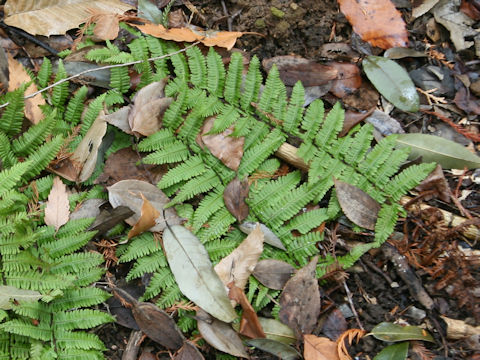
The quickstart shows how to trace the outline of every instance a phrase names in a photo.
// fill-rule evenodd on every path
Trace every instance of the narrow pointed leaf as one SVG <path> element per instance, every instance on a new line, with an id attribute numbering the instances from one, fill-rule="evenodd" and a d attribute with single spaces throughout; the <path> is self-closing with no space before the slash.
<path id="1" fill-rule="evenodd" d="M 269 339 L 251 339 L 246 341 L 247 345 L 252 346 L 274 355 L 279 358 L 283 360 L 292 360 L 297 359 L 301 357 L 299 353 L 293 348 L 281 342 Z"/>
<path id="2" fill-rule="evenodd" d="M 405 360 L 407 357 L 409 345 L 409 342 L 405 341 L 407 342 L 403 342 L 385 347 L 382 351 L 375 356 L 373 360 Z"/>
<path id="3" fill-rule="evenodd" d="M 433 337 L 425 330 L 417 326 L 403 326 L 387 322 L 383 322 L 376 326 L 372 329 L 371 334 L 376 338 L 380 340 L 392 342 L 402 341 L 409 340 L 418 340 L 434 342 Z"/>
<path id="4" fill-rule="evenodd" d="M 225 322 L 232 322 L 237 316 L 229 300 L 225 287 L 217 274 L 214 270 L 207 252 L 202 244 L 196 236 L 184 227 L 179 225 L 173 225 L 166 228 L 163 234 L 163 243 L 167 259 L 176 281 L 182 293 L 197 305 L 213 316 Z"/>

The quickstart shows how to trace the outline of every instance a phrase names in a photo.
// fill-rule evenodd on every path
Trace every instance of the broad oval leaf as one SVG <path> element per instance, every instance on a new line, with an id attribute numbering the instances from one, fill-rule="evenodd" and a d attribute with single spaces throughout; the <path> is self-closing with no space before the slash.
<path id="1" fill-rule="evenodd" d="M 265 318 L 260 316 L 258 319 L 267 338 L 279 342 L 289 345 L 294 343 L 297 341 L 294 333 L 292 329 L 286 325 L 275 319 Z"/>
<path id="2" fill-rule="evenodd" d="M 395 136 L 397 136 L 396 145 L 399 147 L 411 147 L 410 158 L 416 158 L 421 156 L 423 162 L 436 162 L 441 165 L 443 169 L 462 169 L 466 166 L 469 168 L 476 168 L 480 167 L 480 157 L 471 152 L 463 146 L 457 143 L 438 136 L 426 134 L 400 134 Z"/>
<path id="3" fill-rule="evenodd" d="M 425 330 L 417 326 L 403 326 L 391 323 L 386 322 L 382 322 L 376 326 L 372 329 L 371 334 L 376 338 L 384 341 L 395 342 L 409 340 L 418 340 L 434 342 L 433 337 Z"/>
<path id="4" fill-rule="evenodd" d="M 415 112 L 419 110 L 419 97 L 414 84 L 406 71 L 397 63 L 387 58 L 376 56 L 368 56 L 363 61 L 363 68 L 368 78 L 375 87 L 384 97 L 401 110 Z"/>
<path id="5" fill-rule="evenodd" d="M 285 344 L 284 343 L 269 339 L 250 339 L 246 341 L 246 345 L 252 346 L 274 355 L 279 358 L 283 360 L 292 360 L 297 359 L 301 357 L 299 353 L 292 347 Z"/>
<path id="6" fill-rule="evenodd" d="M 253 274 L 262 284 L 269 288 L 277 290 L 282 290 L 286 283 L 291 277 L 295 270 L 293 266 L 283 261 L 278 260 L 274 259 L 265 259 L 258 262 L 254 269 Z"/>
<path id="7" fill-rule="evenodd" d="M 182 293 L 197 305 L 213 316 L 227 323 L 233 321 L 237 315 L 230 302 L 224 285 L 215 271 L 205 248 L 196 236 L 184 227 L 179 225 L 167 226 L 163 234 L 163 242 L 164 248 L 168 262 L 177 283 Z"/>
<path id="8" fill-rule="evenodd" d="M 373 360 L 405 360 L 407 357 L 409 345 L 409 342 L 402 342 L 397 344 L 393 344 L 384 348 L 381 352 L 376 355 Z"/>

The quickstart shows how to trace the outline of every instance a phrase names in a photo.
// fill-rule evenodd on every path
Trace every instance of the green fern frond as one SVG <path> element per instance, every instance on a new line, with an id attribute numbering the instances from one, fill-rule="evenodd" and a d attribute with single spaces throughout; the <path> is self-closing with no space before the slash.
<path id="1" fill-rule="evenodd" d="M 252 110 L 251 103 L 257 101 L 261 84 L 262 84 L 262 76 L 260 70 L 260 61 L 255 55 L 251 60 L 249 66 L 247 74 L 245 80 L 244 89 L 241 96 L 240 101 L 240 105 L 243 110 L 247 111 Z"/>
<path id="2" fill-rule="evenodd" d="M 225 80 L 226 72 L 220 55 L 214 51 L 212 47 L 209 50 L 207 57 L 207 75 L 208 73 L 207 81 L 207 85 L 209 90 L 211 94 L 221 97 L 223 93 L 224 89 Z"/>
<path id="3" fill-rule="evenodd" d="M 228 128 L 239 119 L 240 115 L 238 111 L 234 106 L 230 105 L 225 105 L 215 119 L 212 129 L 207 134 L 217 134 L 222 132 Z"/>
<path id="4" fill-rule="evenodd" d="M 6 134 L 1 131 L 0 132 L 0 158 L 2 162 L 3 167 L 6 168 L 10 167 L 18 162 L 18 160 L 13 152 L 11 148 L 10 140 Z"/>
<path id="5" fill-rule="evenodd" d="M 68 89 L 69 83 L 67 82 L 63 82 L 53 88 L 52 93 L 52 104 L 57 108 L 62 108 L 69 93 Z M 61 59 L 59 59 L 58 64 L 57 73 L 54 81 L 57 82 L 66 78 L 67 74 L 65 68 Z"/>
<path id="6" fill-rule="evenodd" d="M 27 156 L 36 151 L 38 146 L 43 143 L 46 138 L 51 132 L 55 125 L 57 113 L 55 108 L 47 117 L 42 120 L 37 124 L 32 126 L 25 132 L 19 137 L 13 140 L 12 145 L 12 150 L 19 156 Z"/>
<path id="7" fill-rule="evenodd" d="M 200 202 L 194 214 L 193 221 L 193 230 L 198 231 L 203 224 L 205 224 L 211 215 L 216 212 L 223 207 L 224 207 L 223 194 L 225 188 L 222 186 L 216 188 L 211 192 L 204 197 Z"/>
<path id="8" fill-rule="evenodd" d="M 149 35 L 145 38 L 152 57 L 159 57 L 165 55 L 166 53 L 164 41 Z M 160 78 L 164 78 L 168 76 L 169 72 L 168 71 L 166 59 L 162 58 L 154 61 L 156 73 Z"/>
<path id="9" fill-rule="evenodd" d="M 97 310 L 85 309 L 79 310 L 74 310 L 66 312 L 55 312 L 53 315 L 53 325 L 56 331 L 72 330 L 77 329 L 89 329 L 97 326 L 103 324 L 114 321 L 114 317 L 106 313 Z"/>
<path id="10" fill-rule="evenodd" d="M 142 301 L 148 300 L 160 294 L 163 290 L 167 289 L 175 284 L 175 279 L 171 271 L 168 267 L 164 267 L 156 272 L 154 274 L 150 281 L 150 282 L 144 293 L 142 297 Z"/>
<path id="11" fill-rule="evenodd" d="M 84 102 L 88 92 L 88 88 L 85 86 L 83 86 L 77 90 L 74 96 L 70 100 L 67 107 L 65 114 L 65 119 L 68 123 L 73 125 L 77 125 L 80 120 L 84 107 Z"/>
<path id="12" fill-rule="evenodd" d="M 274 109 L 277 116 L 280 110 L 281 111 L 283 106 L 286 102 L 286 89 L 283 83 L 280 78 L 280 74 L 276 65 L 273 65 L 268 75 L 258 106 L 260 109 L 267 113 L 271 113 Z M 277 117 L 278 120 L 282 120 L 280 117 Z M 267 120 L 265 116 L 262 117 Z"/>
<path id="13" fill-rule="evenodd" d="M 48 142 L 39 147 L 36 152 L 32 153 L 27 159 L 31 165 L 25 175 L 22 182 L 26 183 L 30 179 L 37 175 L 46 168 L 49 163 L 53 160 L 60 149 L 63 143 L 63 136 L 58 135 Z"/>
<path id="14" fill-rule="evenodd" d="M 292 93 L 288 107 L 283 124 L 283 128 L 286 132 L 294 134 L 298 132 L 298 128 L 302 119 L 303 109 L 303 105 L 305 101 L 305 91 L 303 86 L 301 82 L 297 82 L 293 88 Z"/>
<path id="15" fill-rule="evenodd" d="M 301 124 L 301 128 L 306 132 L 300 135 L 305 141 L 312 141 L 317 133 L 323 121 L 324 117 L 324 105 L 322 101 L 316 99 L 311 103 L 307 109 L 304 117 Z"/>
<path id="16" fill-rule="evenodd" d="M 47 86 L 49 81 L 52 74 L 52 64 L 49 58 L 44 57 L 43 60 L 42 64 L 39 71 L 38 70 L 37 78 L 37 82 L 39 86 L 40 89 L 45 87 Z"/>
<path id="17" fill-rule="evenodd" d="M 110 69 L 110 81 L 109 86 L 113 89 L 117 90 L 120 93 L 125 93 L 129 90 L 130 86 L 130 79 L 127 67 L 117 67 Z"/>
<path id="18" fill-rule="evenodd" d="M 183 164 L 179 165 L 172 169 L 165 175 L 164 175 L 160 181 L 157 185 L 160 189 L 163 189 L 171 186 L 181 181 L 190 179 L 199 175 L 203 174 L 206 170 L 204 163 L 199 155 L 188 158 Z"/>
<path id="19" fill-rule="evenodd" d="M 201 88 L 205 88 L 207 83 L 207 67 L 205 58 L 198 47 L 194 47 L 187 49 L 188 63 L 191 73 L 190 80 L 194 86 Z"/>
<path id="20" fill-rule="evenodd" d="M 333 142 L 338 134 L 341 130 L 343 125 L 344 115 L 344 110 L 341 108 L 340 103 L 337 102 L 327 115 L 321 129 L 317 134 L 315 139 L 316 145 L 324 149 L 327 149 L 329 145 Z"/>
<path id="21" fill-rule="evenodd" d="M 224 94 L 224 98 L 231 104 L 236 104 L 240 96 L 240 89 L 242 82 L 243 58 L 240 53 L 236 52 L 231 55 L 229 67 L 226 76 Z"/>
<path id="22" fill-rule="evenodd" d="M 171 286 L 170 286 L 163 291 L 160 298 L 156 303 L 157 306 L 161 308 L 166 308 L 172 306 L 177 302 L 181 300 L 183 296 L 177 284 L 175 283 Z"/>
<path id="23" fill-rule="evenodd" d="M 327 212 L 327 208 L 321 208 L 304 212 L 304 213 L 296 216 L 291 219 L 286 227 L 290 230 L 298 230 L 301 234 L 305 234 L 309 232 L 313 229 L 319 226 L 324 222 L 329 220 L 331 218 Z"/>
<path id="24" fill-rule="evenodd" d="M 0 172 L 0 197 L 4 195 L 9 191 L 13 189 L 17 183 L 21 180 L 23 176 L 29 169 L 32 165 L 32 161 L 27 161 L 15 164 L 11 167 Z"/>
<path id="25" fill-rule="evenodd" d="M 101 303 L 107 300 L 111 295 L 100 289 L 93 287 L 86 287 L 84 288 L 77 288 L 65 289 L 63 292 L 63 296 L 54 300 L 51 304 L 51 311 L 53 312 L 66 311 L 72 309 L 88 307 Z"/>
<path id="26" fill-rule="evenodd" d="M 212 215 L 208 221 L 207 226 L 198 231 L 197 236 L 203 244 L 226 234 L 229 228 L 236 220 L 234 216 L 224 207 L 223 207 Z"/>
<path id="27" fill-rule="evenodd" d="M 128 245 L 127 250 L 121 255 L 119 259 L 119 263 L 123 263 L 127 262 L 143 257 L 150 255 L 157 252 L 161 251 L 161 247 L 159 245 L 154 239 L 153 234 L 149 232 L 145 232 L 131 240 L 131 241 Z"/>
<path id="28" fill-rule="evenodd" d="M 84 136 L 95 120 L 98 116 L 103 107 L 103 103 L 105 99 L 106 95 L 107 94 L 102 94 L 93 100 L 89 105 L 86 112 L 82 122 L 82 125 L 80 131 L 80 135 Z"/>
<path id="29" fill-rule="evenodd" d="M 2 115 L 0 119 L 0 130 L 4 131 L 7 135 L 14 135 L 18 133 L 21 129 L 22 124 L 24 117 L 24 93 L 27 86 L 23 85 L 21 87 L 13 91 L 6 94 L 4 98 L 4 101 L 9 103 Z"/>
<path id="30" fill-rule="evenodd" d="M 61 350 L 66 349 L 76 349 L 89 350 L 93 349 L 100 350 L 105 350 L 105 347 L 103 343 L 97 335 L 91 333 L 81 332 L 61 331 L 57 331 L 55 335 L 56 335 L 56 344 Z"/>
<path id="31" fill-rule="evenodd" d="M 128 274 L 126 278 L 127 281 L 138 278 L 142 276 L 146 273 L 155 272 L 160 270 L 168 265 L 165 257 L 162 252 L 157 252 L 150 255 L 145 256 L 138 259 L 133 267 Z"/>
<path id="32" fill-rule="evenodd" d="M 24 336 L 39 340 L 47 341 L 51 340 L 52 336 L 52 329 L 47 325 L 49 324 L 41 323 L 35 325 L 28 321 L 19 319 L 13 319 L 0 324 L 0 330 L 6 331 L 10 333 Z"/>
<path id="33" fill-rule="evenodd" d="M 192 179 L 182 186 L 179 192 L 171 202 L 170 206 L 175 204 L 180 203 L 192 198 L 197 195 L 205 192 L 217 187 L 221 185 L 220 180 L 217 175 L 213 170 L 207 170 L 202 174 Z"/>
<path id="34" fill-rule="evenodd" d="M 190 153 L 188 148 L 180 141 L 177 141 L 173 143 L 168 145 L 162 149 L 156 151 L 148 155 L 143 159 L 144 163 L 149 164 L 162 164 L 179 162 L 185 160 L 189 157 Z"/>
<path id="35" fill-rule="evenodd" d="M 175 142 L 176 140 L 173 133 L 170 129 L 163 128 L 151 135 L 143 139 L 138 145 L 138 150 L 144 152 L 149 152 L 161 149 Z"/>
<path id="36" fill-rule="evenodd" d="M 83 233 L 72 236 L 68 236 L 59 238 L 51 242 L 45 244 L 43 247 L 50 257 L 57 258 L 64 255 L 72 252 L 79 249 L 85 245 L 95 235 L 96 231 L 88 231 Z"/>
<path id="37" fill-rule="evenodd" d="M 186 83 L 189 82 L 190 74 L 187 61 L 185 55 L 182 53 L 178 53 L 173 55 L 168 58 L 172 63 L 174 70 L 175 76 L 181 80 Z M 167 53 L 173 53 L 179 50 L 178 46 L 170 41 L 167 45 Z"/>
<path id="38" fill-rule="evenodd" d="M 395 201 L 399 201 L 402 196 L 409 190 L 413 188 L 419 184 L 429 173 L 433 171 L 436 165 L 434 162 L 425 164 L 412 165 L 405 169 L 394 177 L 386 186 L 384 190 Z"/>

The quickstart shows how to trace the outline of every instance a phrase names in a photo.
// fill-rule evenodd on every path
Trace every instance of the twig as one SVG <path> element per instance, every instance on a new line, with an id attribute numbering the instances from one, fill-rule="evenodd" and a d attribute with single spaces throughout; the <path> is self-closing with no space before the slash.
<path id="1" fill-rule="evenodd" d="M 138 330 L 132 330 L 126 347 L 122 357 L 122 360 L 133 360 L 137 359 L 138 353 L 140 349 L 141 339 L 142 341 L 143 335 L 144 336 L 142 331 Z"/>
<path id="2" fill-rule="evenodd" d="M 97 71 L 114 68 L 133 65 L 141 63 L 147 61 L 151 62 L 157 60 L 170 57 L 170 56 L 184 52 L 189 49 L 200 43 L 200 40 L 186 47 L 177 51 L 167 54 L 160 56 L 155 57 L 144 60 L 139 60 L 126 63 L 109 65 L 104 66 L 92 69 L 89 69 L 73 75 L 64 79 L 58 81 L 42 89 L 35 92 L 24 97 L 24 100 L 31 98 L 52 88 L 65 82 L 69 81 L 73 79 L 81 76 L 85 74 Z M 0 108 L 6 107 L 9 103 L 8 101 L 0 106 Z"/>
<path id="3" fill-rule="evenodd" d="M 360 321 L 359 317 L 352 300 L 352 295 L 346 283 L 346 281 L 343 281 L 343 285 L 350 305 L 351 310 L 354 315 L 358 325 L 361 330 L 364 330 L 364 328 L 361 322 Z"/>
<path id="4" fill-rule="evenodd" d="M 39 46 L 43 48 L 55 56 L 58 55 L 58 51 L 47 44 L 39 40 L 35 37 L 33 36 L 21 29 L 7 25 L 2 21 L 0 23 L 0 27 L 6 30 L 7 32 L 11 32 L 22 37 Z"/>
<path id="5" fill-rule="evenodd" d="M 443 121 L 449 125 L 456 131 L 462 135 L 476 142 L 480 142 L 480 135 L 470 132 L 461 126 L 455 123 L 450 119 L 434 111 L 430 111 L 421 109 L 420 111 L 427 114 L 434 116 Z"/>

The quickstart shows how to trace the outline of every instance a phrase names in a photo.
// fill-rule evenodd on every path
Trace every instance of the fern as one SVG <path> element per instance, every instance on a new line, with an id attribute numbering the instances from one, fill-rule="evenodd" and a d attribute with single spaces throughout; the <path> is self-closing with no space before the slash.
<path id="1" fill-rule="evenodd" d="M 43 57 L 43 62 L 37 75 L 37 82 L 40 88 L 43 88 L 47 86 L 51 76 L 52 72 L 52 64 L 49 58 Z"/>
<path id="2" fill-rule="evenodd" d="M 4 131 L 8 135 L 13 135 L 17 134 L 20 130 L 22 125 L 23 120 L 24 102 L 24 93 L 27 86 L 23 85 L 18 89 L 13 91 L 6 94 L 4 98 L 4 102 L 10 102 L 0 119 L 0 130 Z"/>
<path id="3" fill-rule="evenodd" d="M 62 108 L 67 97 L 69 92 L 67 87 L 69 86 L 68 82 L 63 82 L 53 88 L 52 95 L 52 101 L 53 105 L 57 108 Z M 55 83 L 66 78 L 67 74 L 62 61 L 61 58 L 58 63 L 57 73 L 55 79 Z"/>

